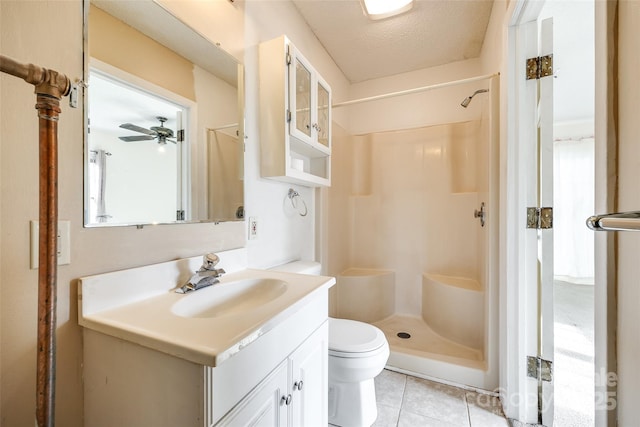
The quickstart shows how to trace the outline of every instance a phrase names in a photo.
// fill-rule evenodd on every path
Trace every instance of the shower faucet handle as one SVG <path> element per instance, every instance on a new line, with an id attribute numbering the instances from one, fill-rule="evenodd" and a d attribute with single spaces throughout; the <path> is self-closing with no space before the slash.
<path id="1" fill-rule="evenodd" d="M 485 204 L 483 201 L 481 204 L 480 210 L 474 210 L 474 216 L 475 218 L 479 218 L 481 223 L 481 226 L 484 227 L 485 223 L 485 214 L 486 216 L 485 208 Z"/>

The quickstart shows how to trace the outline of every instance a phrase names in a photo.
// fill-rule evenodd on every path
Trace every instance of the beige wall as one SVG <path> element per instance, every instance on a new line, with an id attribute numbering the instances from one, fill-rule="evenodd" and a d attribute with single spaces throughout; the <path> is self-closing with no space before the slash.
<path id="1" fill-rule="evenodd" d="M 460 102 L 477 89 L 489 87 L 487 80 L 433 90 L 350 106 L 338 110 L 348 110 L 349 118 L 348 132 L 355 135 L 391 130 L 407 129 L 438 124 L 478 119 L 478 112 L 471 108 L 465 109 L 460 107 Z M 480 59 L 476 58 L 444 65 L 367 81 L 351 85 L 350 90 L 350 99 L 357 99 L 405 90 L 479 76 L 482 72 Z"/>
<path id="2" fill-rule="evenodd" d="M 77 324 L 75 279 L 79 277 L 247 245 L 252 267 L 267 267 L 293 259 L 315 257 L 314 189 L 294 186 L 305 198 L 312 213 L 304 218 L 286 216 L 283 205 L 289 185 L 260 178 L 258 128 L 257 43 L 287 33 L 331 85 L 336 99 L 346 99 L 347 82 L 290 2 L 195 2 L 163 0 L 163 6 L 180 11 L 180 17 L 210 40 L 217 42 L 246 65 L 246 124 L 245 183 L 247 216 L 258 215 L 262 229 L 257 240 L 245 242 L 245 223 L 169 225 L 143 228 L 83 228 L 82 109 L 69 109 L 65 99 L 60 124 L 59 182 L 60 218 L 71 220 L 71 264 L 58 269 L 58 328 L 56 425 L 68 427 L 82 426 L 82 354 L 81 331 Z M 37 122 L 33 87 L 4 73 L 0 78 L 1 101 L 0 114 L 0 182 L 2 189 L 0 200 L 0 305 L 0 395 L 0 425 L 9 426 L 33 425 L 35 410 L 35 368 L 37 271 L 29 269 L 29 220 L 38 218 L 37 157 Z M 82 77 L 82 6 L 80 1 L 1 0 L 0 52 L 23 62 L 31 62 L 63 72 L 75 80 Z"/>
<path id="3" fill-rule="evenodd" d="M 14 77 L 1 75 L 0 83 L 0 287 L 0 424 L 4 426 L 32 425 L 35 411 L 35 354 L 37 271 L 29 269 L 29 220 L 38 217 L 37 162 L 37 124 L 32 87 Z M 57 426 L 82 426 L 81 335 L 76 319 L 75 277 L 201 254 L 205 251 L 244 245 L 244 223 L 175 225 L 143 228 L 87 229 L 82 228 L 82 110 L 71 110 L 64 100 L 60 128 L 60 218 L 71 220 L 71 264 L 59 268 L 58 316 Z M 247 2 L 246 18 L 239 3 L 208 2 L 200 7 L 225 9 L 214 15 L 199 13 L 200 32 L 228 30 L 220 40 L 223 46 L 247 65 L 247 178 L 247 213 L 260 214 L 263 227 L 273 229 L 274 235 L 267 234 L 250 243 L 250 261 L 254 266 L 267 265 L 313 251 L 296 243 L 313 234 L 314 226 L 286 217 L 279 211 L 288 186 L 261 179 L 259 173 L 258 125 L 255 121 L 257 100 L 256 44 L 287 32 L 331 85 L 337 102 L 351 98 L 348 83 L 288 2 Z M 0 5 L 0 52 L 24 62 L 30 62 L 61 71 L 74 79 L 82 76 L 82 11 L 80 1 L 47 1 L 1 0 Z M 620 209 L 638 209 L 637 173 L 640 156 L 637 136 L 640 124 L 634 116 L 640 89 L 637 78 L 638 60 L 637 29 L 640 25 L 639 2 L 625 1 L 621 13 L 621 65 L 622 109 L 621 120 Z M 619 316 L 620 420 L 629 424 L 640 418 L 639 410 L 638 371 L 633 365 L 639 358 L 638 264 L 633 254 L 640 253 L 638 236 L 627 233 L 621 236 L 619 265 L 621 306 Z M 483 57 L 480 72 L 485 73 L 494 70 Z M 347 114 L 336 111 L 336 117 L 346 128 Z M 205 23 L 205 16 L 212 16 L 217 25 Z M 314 192 L 300 189 L 306 197 L 313 198 Z M 500 31 L 492 30 L 500 41 L 504 37 Z M 345 146 L 337 147 L 336 153 L 344 153 Z"/>
<path id="4" fill-rule="evenodd" d="M 640 36 L 637 31 L 640 26 L 640 2 L 633 0 L 621 0 L 619 4 L 619 82 L 619 116 L 618 211 L 640 210 L 640 122 L 638 118 L 638 99 L 640 99 L 640 82 L 637 77 L 640 67 Z M 618 332 L 617 340 L 619 386 L 618 391 L 618 425 L 623 426 L 637 425 L 640 415 L 640 371 L 637 366 L 640 356 L 640 266 L 638 262 L 640 251 L 640 232 L 619 232 L 618 237 Z"/>
<path id="5" fill-rule="evenodd" d="M 81 331 L 77 324 L 76 289 L 75 279 L 81 276 L 197 255 L 207 251 L 244 246 L 244 223 L 172 225 L 149 227 L 139 230 L 133 228 L 83 229 L 82 109 L 70 109 L 65 98 L 59 128 L 59 218 L 71 220 L 71 264 L 58 267 L 58 300 L 56 424 L 69 427 L 82 426 L 82 386 L 81 379 L 82 357 Z M 0 334 L 2 338 L 0 350 L 0 391 L 2 398 L 0 409 L 0 424 L 4 426 L 20 426 L 33 425 L 35 410 L 35 356 L 37 309 L 37 270 L 29 269 L 29 220 L 38 218 L 38 134 L 33 87 L 16 78 L 3 74 L 0 78 L 1 105 L 0 110 L 0 181 L 2 188 L 0 199 L 0 217 L 2 221 L 0 232 Z M 82 7 L 80 1 L 1 1 L 0 52 L 23 62 L 31 62 L 63 72 L 73 79 L 82 78 Z"/>
<path id="6" fill-rule="evenodd" d="M 196 100 L 194 77 L 194 65 L 188 60 L 130 26 L 112 16 L 101 9 L 91 5 L 89 15 L 89 55 L 93 57 L 159 86 L 192 100 Z"/>

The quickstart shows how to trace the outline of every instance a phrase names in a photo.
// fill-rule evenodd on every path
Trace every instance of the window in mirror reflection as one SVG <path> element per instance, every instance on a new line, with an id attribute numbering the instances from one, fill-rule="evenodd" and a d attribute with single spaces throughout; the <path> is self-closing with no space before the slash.
<path id="1" fill-rule="evenodd" d="M 97 224 L 129 224 L 155 222 L 162 223 L 184 219 L 184 189 L 186 177 L 181 172 L 185 146 L 180 139 L 185 135 L 183 123 L 188 123 L 189 108 L 102 72 L 94 69 L 90 71 L 89 126 L 88 151 L 89 163 L 89 222 Z M 149 212 L 153 212 L 154 217 L 149 219 Z"/>

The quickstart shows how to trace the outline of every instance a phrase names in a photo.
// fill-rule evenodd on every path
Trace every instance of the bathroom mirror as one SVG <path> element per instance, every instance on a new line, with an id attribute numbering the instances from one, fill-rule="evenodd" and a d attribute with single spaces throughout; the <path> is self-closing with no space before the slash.
<path id="1" fill-rule="evenodd" d="M 243 105 L 243 67 L 233 57 L 186 25 L 154 1 L 148 0 L 127 1 L 85 0 L 85 116 L 85 195 L 84 212 L 85 226 L 112 226 L 244 220 L 243 166 L 244 162 Z"/>

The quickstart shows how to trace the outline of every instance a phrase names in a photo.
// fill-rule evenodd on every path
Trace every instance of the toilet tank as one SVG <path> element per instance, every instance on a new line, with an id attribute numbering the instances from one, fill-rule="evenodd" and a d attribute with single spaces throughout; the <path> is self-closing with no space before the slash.
<path id="1" fill-rule="evenodd" d="M 313 261 L 294 261 L 273 267 L 270 270 L 286 272 L 293 273 L 313 275 L 321 275 L 321 264 L 317 262 Z"/>

